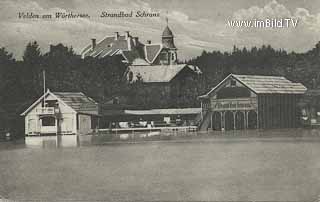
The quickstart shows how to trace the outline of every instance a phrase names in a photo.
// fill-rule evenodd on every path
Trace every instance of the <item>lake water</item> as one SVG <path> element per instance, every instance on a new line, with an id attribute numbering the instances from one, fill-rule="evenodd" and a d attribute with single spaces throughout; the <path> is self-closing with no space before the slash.
<path id="1" fill-rule="evenodd" d="M 6 198 L 18 200 L 40 200 L 55 201 L 59 200 L 92 201 L 96 200 L 113 201 L 219 201 L 316 201 L 320 192 L 320 130 L 291 130 L 265 131 L 260 132 L 252 131 L 248 132 L 240 131 L 223 135 L 209 133 L 197 138 L 183 139 L 178 139 L 170 141 L 152 141 L 133 143 L 108 143 L 98 145 L 94 144 L 90 136 L 27 137 L 25 143 L 0 143 L 0 195 Z"/>

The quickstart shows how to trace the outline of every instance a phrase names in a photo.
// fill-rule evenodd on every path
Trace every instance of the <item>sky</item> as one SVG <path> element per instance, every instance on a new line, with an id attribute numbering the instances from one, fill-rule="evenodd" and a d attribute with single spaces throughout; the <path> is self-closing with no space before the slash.
<path id="1" fill-rule="evenodd" d="M 72 46 L 76 52 L 80 53 L 83 48 L 90 43 L 92 38 L 100 40 L 107 36 L 113 35 L 117 31 L 121 33 L 128 31 L 134 36 L 138 36 L 140 41 L 145 42 L 149 40 L 155 43 L 160 43 L 162 31 L 166 25 L 166 17 L 175 37 L 175 43 L 178 49 L 179 59 L 189 59 L 200 55 L 203 50 L 210 51 L 231 51 L 234 45 L 244 47 L 260 46 L 264 44 L 268 44 L 277 49 L 283 49 L 290 51 L 303 52 L 313 48 L 320 39 L 320 0 L 314 0 L 196 0 L 89 0 L 0 0 L 0 47 L 4 47 L 18 59 L 22 57 L 25 47 L 28 42 L 36 40 L 39 44 L 42 52 L 48 51 L 49 45 L 61 43 L 68 46 Z M 228 20 L 249 20 L 282 19 L 285 18 L 298 19 L 297 27 L 283 28 L 237 28 L 228 26 Z M 17 16 L 19 12 L 39 14 L 53 14 L 60 12 L 87 13 L 91 18 L 63 19 L 22 19 Z M 99 17 L 103 11 L 111 13 L 123 11 L 124 12 L 136 11 L 155 12 L 160 13 L 160 17 L 147 18 L 103 18 Z"/>

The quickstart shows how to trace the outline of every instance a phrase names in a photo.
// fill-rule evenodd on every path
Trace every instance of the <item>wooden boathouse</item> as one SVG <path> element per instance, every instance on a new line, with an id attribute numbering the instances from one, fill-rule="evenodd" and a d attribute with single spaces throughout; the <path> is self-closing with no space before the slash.
<path id="1" fill-rule="evenodd" d="M 98 128 L 99 115 L 98 104 L 91 98 L 80 92 L 52 92 L 49 90 L 20 115 L 25 117 L 25 135 L 48 135 L 52 134 L 56 135 L 73 134 L 86 134 L 92 132 Z"/>
<path id="2" fill-rule="evenodd" d="M 208 130 L 206 129 L 221 130 L 254 129 L 261 128 L 265 129 L 270 128 L 286 128 L 297 127 L 299 123 L 299 117 L 298 102 L 307 89 L 300 83 L 295 83 L 281 76 L 239 75 L 231 74 L 207 93 L 199 97 L 202 109 L 202 121 L 200 125 L 200 130 Z"/>

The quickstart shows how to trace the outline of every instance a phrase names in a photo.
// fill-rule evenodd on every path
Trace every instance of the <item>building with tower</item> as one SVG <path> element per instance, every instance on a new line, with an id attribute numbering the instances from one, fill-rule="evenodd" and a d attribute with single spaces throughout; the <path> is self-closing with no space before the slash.
<path id="1" fill-rule="evenodd" d="M 174 35 L 172 31 L 169 27 L 167 20 L 167 24 L 161 35 L 161 43 L 152 43 L 151 40 L 147 40 L 146 43 L 142 43 L 139 39 L 139 37 L 133 36 L 127 30 L 124 35 L 120 35 L 119 32 L 115 32 L 114 36 L 108 36 L 97 42 L 96 39 L 92 39 L 91 43 L 84 48 L 81 53 L 82 58 L 90 57 L 101 58 L 113 56 L 121 57 L 122 61 L 129 66 L 128 67 L 125 76 L 130 84 L 138 79 L 146 83 L 168 83 L 177 78 L 183 77 L 185 76 L 178 76 L 183 72 L 187 72 L 186 75 L 198 76 L 202 71 L 196 66 L 184 64 L 180 64 L 178 60 L 177 48 L 174 42 Z"/>

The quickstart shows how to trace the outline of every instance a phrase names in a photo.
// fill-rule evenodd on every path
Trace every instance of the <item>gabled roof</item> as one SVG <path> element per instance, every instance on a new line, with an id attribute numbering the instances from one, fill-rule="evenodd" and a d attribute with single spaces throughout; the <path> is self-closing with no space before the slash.
<path id="1" fill-rule="evenodd" d="M 146 83 L 159 82 L 169 82 L 181 71 L 185 68 L 189 68 L 193 71 L 198 74 L 202 72 L 200 70 L 198 67 L 191 65 L 183 64 L 180 64 L 176 65 L 163 65 L 143 66 L 129 66 L 127 72 L 132 72 L 133 76 L 133 80 L 131 81 L 135 81 L 137 80 L 137 76 L 140 75 L 142 79 L 142 81 Z"/>
<path id="2" fill-rule="evenodd" d="M 226 80 L 230 78 L 234 78 L 254 92 L 254 93 L 259 94 L 304 94 L 307 89 L 305 86 L 300 83 L 295 83 L 281 76 L 272 76 L 250 75 L 240 75 L 230 74 L 222 81 L 216 86 L 212 89 L 206 94 L 202 96 L 200 96 L 200 98 L 204 98 L 209 96 L 209 94 L 210 94 L 220 87 Z"/>
<path id="3" fill-rule="evenodd" d="M 53 94 L 57 96 L 59 98 L 65 103 L 77 112 L 80 113 L 85 113 L 98 115 L 98 103 L 96 102 L 91 98 L 87 96 L 81 92 L 53 92 Z"/>
<path id="4" fill-rule="evenodd" d="M 132 37 L 130 37 L 127 39 L 125 36 L 119 36 L 116 40 L 114 36 L 108 36 L 106 37 L 97 43 L 94 49 L 92 49 L 92 44 L 89 45 L 84 48 L 81 53 L 82 55 L 83 53 L 84 57 L 90 56 L 95 57 L 102 57 L 111 56 L 118 50 L 129 50 L 129 44 L 132 44 Z M 128 39 L 129 40 L 129 42 L 128 44 Z"/>
<path id="5" fill-rule="evenodd" d="M 161 51 L 162 49 L 162 45 L 160 44 L 146 44 L 145 47 L 145 58 L 149 63 L 153 63 L 154 61 L 157 57 Z"/>
<path id="6" fill-rule="evenodd" d="M 122 54 L 124 58 L 125 58 L 128 63 L 133 63 L 133 61 L 137 59 L 142 58 L 140 55 L 138 50 L 134 49 L 130 51 L 122 51 Z"/>
<path id="7" fill-rule="evenodd" d="M 98 115 L 98 103 L 97 103 L 91 98 L 85 95 L 81 92 L 50 92 L 49 90 L 36 101 L 26 110 L 20 115 L 24 116 L 25 115 L 44 99 L 43 98 L 49 96 L 47 95 L 51 95 L 64 104 L 72 108 L 75 112 L 80 113 L 96 115 Z"/>

